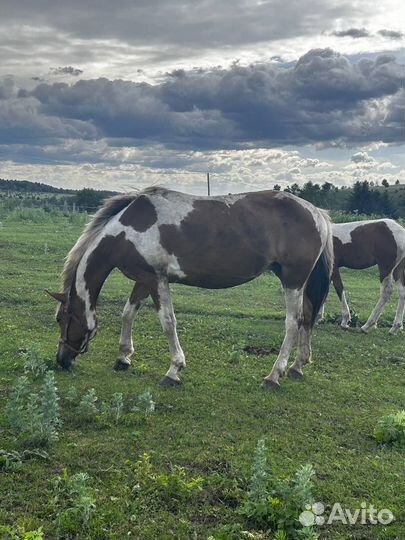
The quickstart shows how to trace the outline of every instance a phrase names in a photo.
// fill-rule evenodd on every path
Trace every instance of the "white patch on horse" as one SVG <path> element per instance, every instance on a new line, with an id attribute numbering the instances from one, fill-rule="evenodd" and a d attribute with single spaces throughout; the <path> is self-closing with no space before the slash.
<path id="1" fill-rule="evenodd" d="M 158 272 L 161 271 L 165 273 L 170 277 L 185 278 L 186 275 L 181 268 L 177 257 L 173 254 L 168 253 L 161 244 L 159 227 L 163 225 L 172 225 L 179 228 L 182 222 L 193 209 L 194 198 L 175 192 L 167 192 L 163 189 L 161 193 L 155 190 L 155 193 L 147 193 L 146 195 L 155 208 L 157 216 L 157 221 L 144 232 L 139 232 L 129 225 L 124 225 L 120 222 L 120 218 L 126 210 L 126 207 L 118 214 L 106 225 L 103 236 L 117 236 L 123 232 L 125 233 L 125 238 L 132 243 L 140 255 L 144 258 L 146 262 Z"/>
<path id="2" fill-rule="evenodd" d="M 383 220 L 392 233 L 394 237 L 397 247 L 397 264 L 405 257 L 405 229 L 399 224 L 393 220 L 389 219 L 385 219 L 387 220 Z"/>
<path id="3" fill-rule="evenodd" d="M 97 240 L 91 244 L 79 263 L 76 274 L 76 281 L 75 283 L 77 295 L 82 299 L 85 305 L 85 314 L 88 330 L 93 331 L 96 326 L 96 319 L 95 310 L 91 308 L 90 293 L 88 288 L 86 282 L 84 275 L 87 267 L 88 258 L 99 242 L 99 239 L 95 239 Z"/>
<path id="4" fill-rule="evenodd" d="M 221 202 L 227 206 L 229 208 L 235 204 L 238 201 L 246 197 L 247 193 L 242 193 L 238 194 L 232 194 L 217 196 L 205 197 L 201 197 L 201 199 L 210 200 Z"/>
<path id="5" fill-rule="evenodd" d="M 350 244 L 352 241 L 351 232 L 359 225 L 350 221 L 349 223 L 335 224 L 333 222 L 332 227 L 333 236 L 337 238 L 343 244 Z"/>

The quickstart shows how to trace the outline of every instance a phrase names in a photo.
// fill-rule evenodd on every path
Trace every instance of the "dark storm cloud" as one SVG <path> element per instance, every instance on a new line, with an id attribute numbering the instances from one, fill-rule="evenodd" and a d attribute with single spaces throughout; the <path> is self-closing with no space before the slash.
<path id="1" fill-rule="evenodd" d="M 71 75 L 76 77 L 82 74 L 83 70 L 69 66 L 65 66 L 67 67 L 60 67 L 51 69 L 51 72 L 56 75 L 62 74 L 63 75 Z"/>
<path id="2" fill-rule="evenodd" d="M 346 30 L 336 31 L 331 32 L 330 35 L 338 37 L 350 37 L 355 39 L 369 37 L 374 35 L 364 28 L 350 28 Z M 404 36 L 403 32 L 384 29 L 382 29 L 377 32 L 377 34 L 383 37 L 395 40 L 401 40 Z"/>
<path id="3" fill-rule="evenodd" d="M 11 97 L 16 94 L 17 90 L 14 79 L 11 77 L 6 77 L 2 80 L 0 80 L 0 99 L 6 99 Z"/>
<path id="4" fill-rule="evenodd" d="M 244 0 L 206 0 L 202 3 L 191 0 L 173 0 L 166 2 L 159 0 L 120 0 L 112 6 L 110 0 L 97 0 L 97 2 L 87 2 L 72 0 L 63 4 L 50 0 L 18 0 L 2 0 L 2 17 L 7 26 L 27 24 L 35 28 L 46 27 L 80 38 L 89 39 L 116 39 L 133 44 L 140 44 L 149 47 L 159 44 L 172 45 L 192 50 L 203 47 L 254 43 L 320 33 L 332 20 L 360 14 L 366 12 L 364 6 L 353 6 L 350 0 L 291 0 L 287 3 L 283 0 L 274 0 L 259 2 L 248 2 Z"/>
<path id="5" fill-rule="evenodd" d="M 49 116 L 40 113 L 40 104 L 36 98 L 19 93 L 25 97 L 12 97 L 0 100 L 0 144 L 26 144 L 39 145 L 50 144 L 59 139 L 73 138 L 74 139 L 82 139 L 95 138 L 97 135 L 97 129 L 90 123 L 86 123 L 76 119 L 66 119 L 60 118 L 56 115 Z"/>
<path id="6" fill-rule="evenodd" d="M 368 31 L 364 28 L 350 28 L 350 29 L 339 31 L 335 31 L 330 34 L 333 35 L 337 37 L 345 37 L 360 38 L 369 37 L 370 35 Z"/>
<path id="7" fill-rule="evenodd" d="M 64 84 L 40 84 L 31 92 L 19 92 L 21 97 L 3 101 L 12 105 L 7 116 L 15 121 L 15 127 L 22 138 L 28 129 L 30 138 L 37 128 L 45 136 L 73 138 L 105 137 L 117 144 L 136 145 L 159 143 L 176 149 L 241 148 L 256 144 L 271 146 L 284 144 L 333 143 L 352 145 L 372 141 L 401 142 L 403 137 L 403 108 L 400 97 L 404 82 L 403 67 L 392 56 L 382 55 L 373 60 L 363 59 L 353 65 L 347 58 L 329 49 L 317 49 L 307 53 L 291 66 L 279 66 L 273 63 L 256 64 L 245 67 L 234 65 L 228 69 L 177 71 L 169 75 L 164 82 L 154 85 L 119 80 L 111 81 L 107 79 L 81 80 L 72 85 Z M 3 125 L 0 108 L 0 130 Z"/>
<path id="8" fill-rule="evenodd" d="M 383 29 L 378 32 L 381 36 L 395 40 L 401 40 L 404 36 L 404 34 L 402 32 Z"/>

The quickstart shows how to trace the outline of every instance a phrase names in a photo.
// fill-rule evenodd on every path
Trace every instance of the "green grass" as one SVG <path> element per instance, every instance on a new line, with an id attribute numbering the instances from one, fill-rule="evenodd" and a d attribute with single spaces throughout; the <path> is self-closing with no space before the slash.
<path id="1" fill-rule="evenodd" d="M 353 510 L 363 501 L 392 511 L 397 519 L 390 525 L 336 525 L 319 528 L 321 539 L 404 540 L 404 450 L 381 445 L 372 437 L 378 418 L 404 408 L 404 335 L 393 337 L 387 334 L 395 312 L 395 294 L 383 316 L 381 327 L 367 335 L 342 331 L 337 324 L 325 323 L 315 329 L 313 363 L 306 368 L 304 381 L 283 380 L 281 390 L 273 394 L 260 389 L 261 379 L 270 372 L 275 356 L 241 355 L 240 362 L 230 362 L 232 351 L 249 344 L 269 349 L 279 348 L 283 335 L 284 305 L 278 280 L 267 275 L 236 289 L 215 291 L 173 286 L 173 293 L 180 339 L 186 354 L 188 368 L 182 374 L 183 386 L 172 389 L 161 388 L 158 383 L 170 364 L 167 344 L 150 303 L 145 307 L 135 324 L 134 341 L 136 350 L 133 369 L 126 373 L 111 372 L 118 347 L 121 311 L 133 284 L 114 271 L 103 290 L 98 307 L 99 332 L 88 353 L 79 359 L 73 373 L 56 372 L 63 422 L 59 438 L 48 450 L 48 460 L 32 455 L 17 468 L 0 469 L 0 524 L 33 530 L 42 526 L 46 539 L 206 539 L 223 525 L 241 521 L 236 509 L 242 504 L 255 448 L 259 438 L 266 438 L 269 465 L 277 476 L 290 475 L 307 462 L 316 470 L 314 497 L 329 509 L 336 501 Z M 64 256 L 80 234 L 82 225 L 55 216 L 51 224 L 4 219 L 0 228 L 0 449 L 11 451 L 17 447 L 3 413 L 13 384 L 23 372 L 23 359 L 18 353 L 19 349 L 37 344 L 45 360 L 53 361 L 58 337 L 54 316 L 55 306 L 43 289 L 57 289 Z M 130 413 L 119 423 L 84 422 L 77 416 L 75 405 L 63 398 L 73 384 L 81 396 L 93 386 L 100 400 L 110 400 L 114 392 L 122 392 L 125 402 L 134 402 L 145 390 L 150 388 L 157 410 L 147 417 Z M 66 468 L 70 475 L 86 471 L 97 506 L 88 522 L 61 532 L 57 513 L 67 510 L 57 505 L 52 480 Z M 137 492 L 137 463 L 146 451 L 156 474 L 169 474 L 183 466 L 187 479 L 203 478 L 202 489 L 180 500 Z M 360 272 L 342 271 L 350 304 L 362 321 L 367 318 L 377 298 L 379 286 L 375 269 Z M 325 313 L 337 316 L 340 307 L 332 290 Z"/>

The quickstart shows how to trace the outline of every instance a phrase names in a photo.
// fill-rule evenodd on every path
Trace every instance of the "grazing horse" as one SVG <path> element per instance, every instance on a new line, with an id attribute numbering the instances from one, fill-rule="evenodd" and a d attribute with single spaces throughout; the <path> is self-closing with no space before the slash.
<path id="1" fill-rule="evenodd" d="M 348 329 L 351 317 L 339 268 L 344 267 L 352 269 L 364 269 L 377 265 L 381 284 L 380 297 L 374 309 L 366 322 L 360 329 L 367 334 L 369 329 L 376 325 L 386 303 L 390 297 L 394 281 L 396 282 L 399 298 L 395 319 L 389 333 L 394 334 L 403 327 L 403 321 L 405 305 L 405 229 L 395 221 L 390 219 L 373 220 L 332 224 L 335 262 L 332 277 L 333 284 L 341 303 L 342 316 L 341 327 Z"/>
<path id="2" fill-rule="evenodd" d="M 279 377 L 284 376 L 292 348 L 298 338 L 298 354 L 289 371 L 291 377 L 302 377 L 302 367 L 310 361 L 311 350 L 310 343 L 313 324 L 328 291 L 333 263 L 333 248 L 331 228 L 328 217 L 313 205 L 286 193 L 268 191 L 213 197 L 198 197 L 153 186 L 139 193 L 120 195 L 109 199 L 96 214 L 68 255 L 63 269 L 63 293 L 49 293 L 60 302 L 57 317 L 61 332 L 56 360 L 62 367 L 69 368 L 78 355 L 87 351 L 89 342 L 96 334 L 96 302 L 104 282 L 114 267 L 137 283 L 124 311 L 124 323 L 116 369 L 128 368 L 133 350 L 131 335 L 132 320 L 147 297 L 151 296 L 169 343 L 171 364 L 161 384 L 171 385 L 180 384 L 179 372 L 185 365 L 185 357 L 178 339 L 169 283 L 174 282 L 206 288 L 229 288 L 249 281 L 271 268 L 280 279 L 285 292 L 286 306 L 285 336 L 277 359 L 270 374 L 263 380 L 266 388 L 279 387 Z"/>

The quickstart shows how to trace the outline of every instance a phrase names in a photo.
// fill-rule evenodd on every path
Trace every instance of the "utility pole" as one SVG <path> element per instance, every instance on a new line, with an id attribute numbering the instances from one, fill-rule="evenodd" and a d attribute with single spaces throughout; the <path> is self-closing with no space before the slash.
<path id="1" fill-rule="evenodd" d="M 207 184 L 208 196 L 210 196 L 210 176 L 208 171 L 207 173 Z"/>

